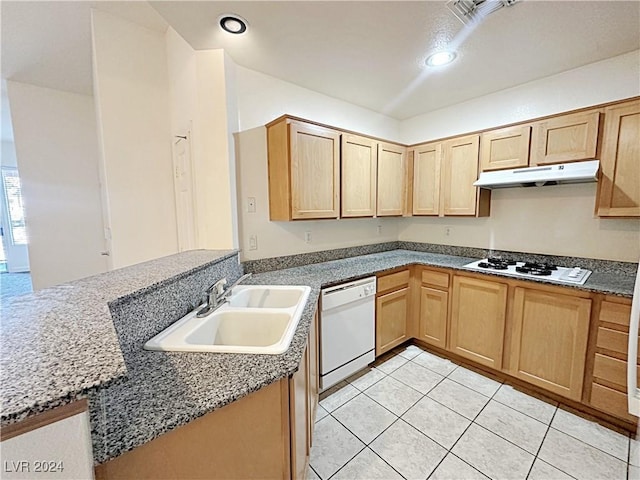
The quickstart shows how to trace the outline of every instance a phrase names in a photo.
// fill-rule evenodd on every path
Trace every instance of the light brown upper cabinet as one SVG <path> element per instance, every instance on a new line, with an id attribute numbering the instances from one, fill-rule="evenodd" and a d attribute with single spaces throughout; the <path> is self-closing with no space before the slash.
<path id="1" fill-rule="evenodd" d="M 480 163 L 482 171 L 527 167 L 529 163 L 529 152 L 531 129 L 530 125 L 503 128 L 482 133 L 481 138 Z"/>
<path id="2" fill-rule="evenodd" d="M 293 120 L 284 117 L 267 125 L 270 221 L 284 221 L 298 219 L 311 219 L 334 218 L 339 217 L 340 171 L 340 132 L 326 128 Z"/>
<path id="3" fill-rule="evenodd" d="M 581 400 L 587 341 L 589 332 L 591 305 L 591 299 L 541 291 L 531 288 L 516 287 L 513 308 L 513 328 L 511 354 L 511 373 L 521 379 L 555 393 L 577 401 Z"/>
<path id="4" fill-rule="evenodd" d="M 373 217 L 376 213 L 376 188 L 378 153 L 377 142 L 369 138 L 354 135 L 342 134 L 341 185 L 342 217 Z"/>
<path id="5" fill-rule="evenodd" d="M 378 143 L 377 170 L 377 207 L 376 212 L 377 216 L 400 216 L 406 214 L 408 180 L 407 177 L 407 152 L 406 147 L 398 145 L 386 143 Z"/>
<path id="6" fill-rule="evenodd" d="M 558 116 L 534 123 L 532 136 L 530 162 L 530 166 L 552 164 L 597 158 L 598 134 L 600 115 L 598 110 L 590 111 Z"/>
<path id="7" fill-rule="evenodd" d="M 442 145 L 439 141 L 438 143 L 430 143 L 414 147 L 413 152 L 413 178 L 412 211 L 413 215 L 431 215 L 436 216 L 440 215 L 440 196 L 441 174 L 442 150 Z"/>
<path id="8" fill-rule="evenodd" d="M 472 185 L 478 177 L 479 135 L 469 135 L 440 142 L 435 142 L 417 146 L 412 149 L 413 157 L 413 180 L 412 209 L 413 215 L 456 216 L 489 216 L 490 191 L 478 189 Z"/>
<path id="9" fill-rule="evenodd" d="M 601 158 L 601 175 L 599 183 L 597 206 L 597 212 L 598 216 L 623 217 L 640 217 L 640 99 L 605 108 L 604 134 Z"/>
<path id="10" fill-rule="evenodd" d="M 449 349 L 459 355 L 495 369 L 500 370 L 502 366 L 502 362 L 507 301 L 507 284 L 490 280 L 454 275 L 453 279 L 450 336 Z"/>
<path id="11" fill-rule="evenodd" d="M 448 140 L 443 143 L 443 148 L 441 196 L 441 216 L 488 216 L 490 190 L 482 190 L 482 199 L 479 188 L 472 186 L 478 177 L 479 145 L 479 135 L 469 135 Z"/>

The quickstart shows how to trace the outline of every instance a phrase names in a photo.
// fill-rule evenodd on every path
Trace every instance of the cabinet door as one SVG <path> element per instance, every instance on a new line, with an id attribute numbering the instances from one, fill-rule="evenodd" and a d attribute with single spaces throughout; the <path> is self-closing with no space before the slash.
<path id="1" fill-rule="evenodd" d="M 481 137 L 480 163 L 482 171 L 496 170 L 510 168 L 526 167 L 529 163 L 529 152 L 531 127 L 528 125 L 504 128 L 483 133 Z"/>
<path id="2" fill-rule="evenodd" d="M 444 349 L 446 345 L 446 335 L 448 304 L 448 292 L 424 286 L 421 286 L 420 293 L 419 328 L 418 338 L 425 342 Z"/>
<path id="3" fill-rule="evenodd" d="M 377 155 L 377 142 L 368 138 L 352 135 L 343 134 L 342 139 L 342 217 L 356 217 L 375 216 L 376 207 L 376 177 Z"/>
<path id="4" fill-rule="evenodd" d="M 472 185 L 477 179 L 478 173 L 479 135 L 469 135 L 444 142 L 443 149 L 443 166 L 442 191 L 443 204 L 442 215 L 476 215 L 478 189 Z"/>
<path id="5" fill-rule="evenodd" d="M 414 153 L 413 178 L 413 204 L 412 211 L 413 215 L 439 215 L 440 211 L 440 198 L 442 147 L 442 143 L 432 143 L 415 147 Z"/>
<path id="6" fill-rule="evenodd" d="M 404 214 L 406 209 L 407 181 L 407 158 L 406 148 L 398 145 L 383 143 L 379 143 L 378 148 L 377 183 L 377 216 L 400 216 Z"/>
<path id="7" fill-rule="evenodd" d="M 513 331 L 511 357 L 511 373 L 530 383 L 577 401 L 581 400 L 591 305 L 592 300 L 588 299 L 518 287 L 515 290 L 513 313 Z"/>
<path id="8" fill-rule="evenodd" d="M 407 322 L 409 295 L 409 289 L 406 287 L 396 291 L 380 296 L 376 299 L 376 356 L 380 355 L 393 348 L 408 339 L 407 328 Z"/>
<path id="9" fill-rule="evenodd" d="M 290 128 L 292 219 L 335 218 L 339 217 L 339 182 L 340 174 L 339 170 L 340 134 L 335 131 L 315 126 L 291 122 Z"/>
<path id="10" fill-rule="evenodd" d="M 308 388 L 309 384 L 309 346 L 307 341 L 307 345 L 297 372 L 289 379 L 289 389 L 291 452 L 291 467 L 292 477 L 296 479 L 305 477 L 310 452 L 309 413 L 310 415 Z"/>
<path id="11" fill-rule="evenodd" d="M 319 399 L 319 369 L 318 346 L 318 311 L 316 310 L 313 321 L 310 327 L 309 338 L 309 356 L 308 360 L 309 366 L 309 384 L 308 388 L 309 406 L 309 426 L 308 431 L 309 435 L 308 442 L 310 447 L 312 444 L 316 413 Z"/>
<path id="12" fill-rule="evenodd" d="M 499 282 L 459 276 L 453 277 L 450 350 L 457 354 L 498 370 L 502 367 L 503 344 L 507 296 L 507 285 Z"/>
<path id="13" fill-rule="evenodd" d="M 534 123 L 531 152 L 531 165 L 543 165 L 595 158 L 597 150 L 598 130 L 600 112 L 595 111 L 564 115 Z"/>
<path id="14" fill-rule="evenodd" d="M 599 186 L 597 212 L 599 216 L 640 216 L 640 100 L 606 108 L 603 144 L 601 158 L 601 175 Z"/>

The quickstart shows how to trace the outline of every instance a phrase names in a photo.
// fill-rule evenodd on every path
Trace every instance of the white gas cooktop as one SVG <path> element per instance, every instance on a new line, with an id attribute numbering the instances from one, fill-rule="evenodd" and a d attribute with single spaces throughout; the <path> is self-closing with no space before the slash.
<path id="1" fill-rule="evenodd" d="M 476 261 L 463 266 L 466 268 L 477 271 L 492 272 L 513 277 L 547 279 L 555 282 L 576 285 L 582 285 L 585 283 L 592 272 L 586 269 L 578 267 L 563 267 L 545 263 L 518 261 L 510 261 L 495 257 Z"/>

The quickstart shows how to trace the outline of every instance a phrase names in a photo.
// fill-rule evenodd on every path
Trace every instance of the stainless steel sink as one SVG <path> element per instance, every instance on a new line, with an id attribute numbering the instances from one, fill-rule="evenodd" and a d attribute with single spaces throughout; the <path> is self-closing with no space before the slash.
<path id="1" fill-rule="evenodd" d="M 144 348 L 148 350 L 262 354 L 279 354 L 287 350 L 300 320 L 311 288 L 302 286 L 237 286 L 228 302 L 204 318 L 198 318 L 195 311 L 188 314 L 154 337 L 145 344 Z"/>

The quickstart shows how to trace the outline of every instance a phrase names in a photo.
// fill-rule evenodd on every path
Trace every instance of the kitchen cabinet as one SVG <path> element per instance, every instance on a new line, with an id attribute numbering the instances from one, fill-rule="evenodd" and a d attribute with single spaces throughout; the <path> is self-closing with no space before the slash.
<path id="1" fill-rule="evenodd" d="M 472 186 L 478 177 L 479 145 L 479 135 L 469 135 L 448 140 L 443 143 L 443 162 L 441 192 L 442 198 L 442 216 L 489 216 L 489 205 L 490 191 Z"/>
<path id="2" fill-rule="evenodd" d="M 637 358 L 629 359 L 627 350 L 628 346 L 631 305 L 631 300 L 617 297 L 604 297 L 599 304 L 599 310 L 597 318 L 596 343 L 595 349 L 592 353 L 593 368 L 591 378 L 590 392 L 586 395 L 588 403 L 599 410 L 624 420 L 636 423 L 638 418 L 628 413 L 627 404 L 627 365 L 629 361 L 636 363 L 636 371 L 640 381 L 640 352 Z"/>
<path id="3" fill-rule="evenodd" d="M 412 149 L 413 159 L 413 178 L 412 211 L 413 215 L 431 215 L 436 216 L 440 215 L 440 195 L 441 175 L 442 153 L 442 142 L 420 145 Z"/>
<path id="4" fill-rule="evenodd" d="M 598 215 L 602 217 L 640 217 L 640 99 L 604 108 L 604 131 L 601 158 L 601 175 L 598 186 L 598 193 L 596 210 Z"/>
<path id="5" fill-rule="evenodd" d="M 418 312 L 418 326 L 417 339 L 443 349 L 446 347 L 446 341 L 448 318 L 449 284 L 450 276 L 448 272 L 424 268 L 418 269 L 420 294 Z"/>
<path id="6" fill-rule="evenodd" d="M 312 409 L 309 396 L 310 388 L 310 372 L 309 341 L 307 341 L 307 345 L 297 372 L 289 379 L 289 403 L 291 450 L 291 469 L 292 477 L 296 479 L 304 478 L 309 460 L 310 451 L 311 427 L 310 418 Z"/>
<path id="7" fill-rule="evenodd" d="M 407 191 L 408 187 L 407 168 L 407 152 L 406 147 L 394 144 L 378 142 L 377 171 L 377 201 L 376 216 L 401 216 L 405 214 L 407 210 Z"/>
<path id="8" fill-rule="evenodd" d="M 453 216 L 489 216 L 490 191 L 472 186 L 478 176 L 479 134 L 455 138 L 441 142 L 422 145 L 412 148 L 413 160 L 413 200 L 412 210 L 414 215 Z"/>
<path id="9" fill-rule="evenodd" d="M 311 124 L 283 117 L 267 125 L 269 192 L 270 221 L 285 221 L 299 219 L 339 218 L 340 190 L 340 132 Z"/>
<path id="10" fill-rule="evenodd" d="M 409 282 L 411 277 L 409 268 L 403 270 L 378 276 L 377 281 L 376 306 L 376 356 L 380 355 L 409 339 L 410 298 Z"/>
<path id="11" fill-rule="evenodd" d="M 530 166 L 552 164 L 597 158 L 599 122 L 601 113 L 597 110 L 588 111 L 556 116 L 533 124 L 530 159 Z"/>
<path id="12" fill-rule="evenodd" d="M 582 394 L 583 380 L 591 307 L 591 299 L 530 288 L 516 287 L 513 304 L 513 329 L 511 349 L 511 364 L 510 373 L 532 384 L 571 399 L 579 401 Z"/>
<path id="13" fill-rule="evenodd" d="M 343 134 L 342 139 L 341 172 L 341 202 L 342 206 L 341 217 L 373 217 L 376 213 L 376 190 L 377 180 L 378 146 L 376 141 L 365 137 Z"/>
<path id="14" fill-rule="evenodd" d="M 316 338 L 317 314 L 313 322 L 297 372 L 290 377 L 281 379 L 223 407 L 195 419 L 111 460 L 95 467 L 95 473 L 98 480 L 129 478 L 154 480 L 160 478 L 175 480 L 190 478 L 225 479 L 304 478 L 309 459 L 314 411 L 318 402 L 317 391 L 317 353 Z"/>
<path id="15" fill-rule="evenodd" d="M 526 167 L 529 165 L 529 154 L 531 130 L 531 125 L 516 126 L 498 129 L 482 133 L 480 141 L 480 160 L 481 170 L 485 171 Z"/>
<path id="16" fill-rule="evenodd" d="M 458 275 L 454 275 L 452 290 L 451 315 L 449 350 L 461 356 L 497 370 L 502 369 L 502 361 L 507 300 L 507 284 L 502 282 Z"/>
<path id="17" fill-rule="evenodd" d="M 308 388 L 308 401 L 309 405 L 308 424 L 308 442 L 309 448 L 312 444 L 313 434 L 314 431 L 317 408 L 319 400 L 319 382 L 320 378 L 319 371 L 319 330 L 318 311 L 316 311 L 312 325 L 310 327 L 308 349 L 308 365 L 309 369 Z"/>

